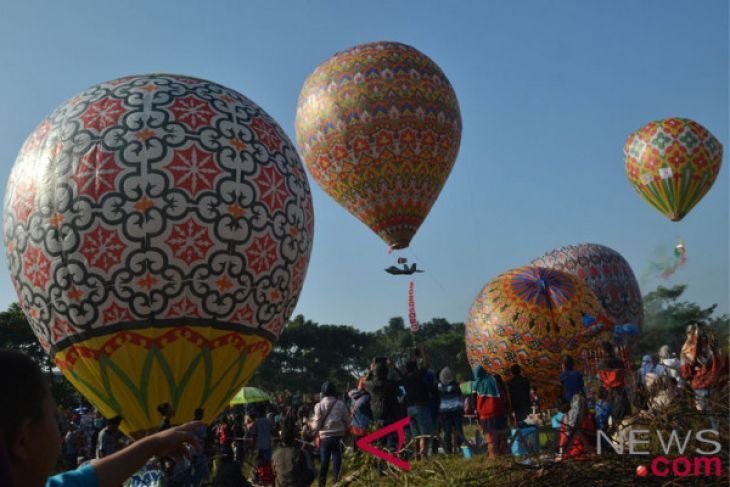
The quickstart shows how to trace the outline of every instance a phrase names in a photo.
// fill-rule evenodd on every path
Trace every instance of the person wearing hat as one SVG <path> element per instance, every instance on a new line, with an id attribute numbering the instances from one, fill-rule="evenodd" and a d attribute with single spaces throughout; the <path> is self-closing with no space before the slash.
<path id="1" fill-rule="evenodd" d="M 343 401 L 337 399 L 336 389 L 333 383 L 327 381 L 322 384 L 321 392 L 322 398 L 314 407 L 314 418 L 311 423 L 311 427 L 318 432 L 321 467 L 320 471 L 319 486 L 325 486 L 330 460 L 332 458 L 333 468 L 333 476 L 334 482 L 339 481 L 343 455 L 341 443 L 350 425 L 350 418 L 348 409 Z"/>

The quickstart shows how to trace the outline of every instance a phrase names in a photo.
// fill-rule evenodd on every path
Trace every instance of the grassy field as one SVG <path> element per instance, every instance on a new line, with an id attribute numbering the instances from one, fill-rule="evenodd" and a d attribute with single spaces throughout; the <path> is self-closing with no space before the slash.
<path id="1" fill-rule="evenodd" d="M 391 466 L 381 467 L 382 473 L 378 473 L 378 463 L 374 458 L 364 454 L 356 455 L 349 453 L 346 457 L 342 480 L 337 485 L 342 486 L 365 486 L 369 487 L 386 486 L 443 487 L 448 486 L 549 486 L 564 487 L 613 486 L 726 486 L 730 485 L 730 476 L 728 452 L 725 445 L 722 452 L 723 464 L 721 477 L 678 477 L 671 474 L 667 477 L 637 476 L 637 467 L 644 465 L 648 467 L 653 456 L 641 456 L 621 455 L 605 452 L 601 456 L 593 455 L 577 460 L 571 459 L 559 462 L 548 462 L 538 465 L 539 459 L 534 457 L 532 465 L 522 464 L 524 460 L 509 456 L 496 460 L 488 460 L 484 448 L 474 449 L 472 459 L 467 459 L 460 455 L 450 455 L 438 454 L 424 460 L 411 462 L 411 470 L 406 472 Z M 474 439 L 475 427 L 467 427 L 465 432 L 468 438 Z"/>
<path id="2" fill-rule="evenodd" d="M 727 461 L 723 467 L 723 476 L 719 478 L 701 477 L 638 477 L 635 471 L 639 465 L 647 465 L 646 457 L 626 456 L 600 457 L 593 456 L 582 460 L 574 460 L 546 465 L 542 468 L 522 466 L 510 457 L 499 460 L 488 460 L 483 453 L 466 460 L 462 457 L 442 455 L 418 462 L 412 462 L 410 472 L 388 469 L 384 475 L 378 475 L 374 462 L 365 459 L 358 464 L 350 461 L 346 467 L 344 479 L 337 485 L 348 486 L 412 486 L 416 487 L 473 486 L 554 486 L 559 487 L 618 486 L 699 486 L 728 485 Z"/>

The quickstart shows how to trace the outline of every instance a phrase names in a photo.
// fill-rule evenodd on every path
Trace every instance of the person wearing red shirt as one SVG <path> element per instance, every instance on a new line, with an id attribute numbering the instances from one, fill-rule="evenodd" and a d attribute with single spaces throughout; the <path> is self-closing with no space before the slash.
<path id="1" fill-rule="evenodd" d="M 488 447 L 488 454 L 491 459 L 507 454 L 507 419 L 506 415 L 507 405 L 506 400 L 507 394 L 503 382 L 491 374 L 487 373 L 481 365 L 473 367 L 474 380 L 473 390 L 476 394 L 476 409 L 485 442 Z"/>

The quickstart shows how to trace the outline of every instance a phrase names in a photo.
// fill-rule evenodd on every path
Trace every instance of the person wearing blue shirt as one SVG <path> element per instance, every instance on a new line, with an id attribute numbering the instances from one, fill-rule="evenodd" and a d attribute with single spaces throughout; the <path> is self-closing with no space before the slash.
<path id="1" fill-rule="evenodd" d="M 571 356 L 565 355 L 562 360 L 563 371 L 560 375 L 560 380 L 563 389 L 562 398 L 571 407 L 568 411 L 566 421 L 567 431 L 566 440 L 561 446 L 561 450 L 567 451 L 573 443 L 575 436 L 578 432 L 578 427 L 583 421 L 586 410 L 585 392 L 584 387 L 583 377 L 581 373 L 574 370 L 574 362 Z"/>
<path id="2" fill-rule="evenodd" d="M 563 357 L 563 370 L 560 375 L 560 381 L 562 385 L 563 391 L 562 395 L 563 399 L 566 403 L 571 403 L 574 395 L 578 393 L 584 394 L 584 386 L 583 377 L 580 372 L 573 370 L 574 364 L 573 358 L 567 355 Z"/>
<path id="3" fill-rule="evenodd" d="M 0 390 L 4 391 L 0 404 L 0 485 L 10 487 L 104 487 L 119 486 L 146 463 L 153 455 L 163 455 L 183 448 L 185 444 L 196 443 L 192 431 L 201 426 L 202 422 L 192 422 L 160 432 L 137 441 L 123 449 L 75 470 L 51 477 L 61 450 L 61 440 L 55 412 L 56 406 L 42 372 L 36 363 L 26 355 L 16 351 L 0 350 Z"/>

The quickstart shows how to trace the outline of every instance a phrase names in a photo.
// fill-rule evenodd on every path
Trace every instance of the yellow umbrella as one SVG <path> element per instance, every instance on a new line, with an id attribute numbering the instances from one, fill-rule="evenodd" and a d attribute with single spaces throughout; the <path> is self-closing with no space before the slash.
<path id="1" fill-rule="evenodd" d="M 270 397 L 267 393 L 256 387 L 243 387 L 234 397 L 230 402 L 230 405 L 238 405 L 271 401 Z"/>

